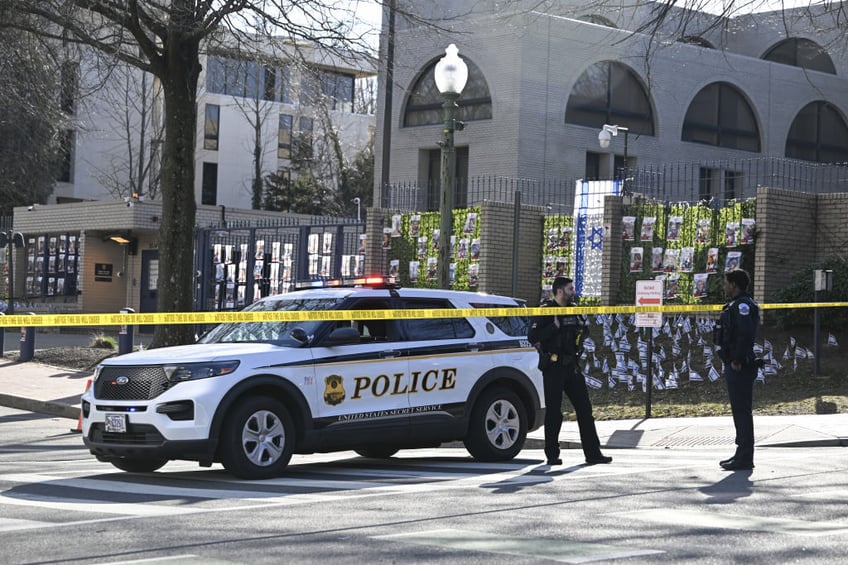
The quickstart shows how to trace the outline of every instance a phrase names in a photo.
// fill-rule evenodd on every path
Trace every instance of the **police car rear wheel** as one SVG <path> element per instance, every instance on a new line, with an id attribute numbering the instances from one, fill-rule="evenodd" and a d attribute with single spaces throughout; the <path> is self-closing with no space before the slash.
<path id="1" fill-rule="evenodd" d="M 288 464 L 294 450 L 294 426 L 288 411 L 282 403 L 271 399 L 258 397 L 245 399 L 235 406 L 222 431 L 221 458 L 224 467 L 235 476 L 244 479 L 263 479 L 278 476 Z"/>
<path id="2" fill-rule="evenodd" d="M 156 471 L 167 463 L 168 459 L 119 458 L 110 460 L 110 463 L 115 467 L 126 472 L 141 473 L 148 473 Z"/>
<path id="3" fill-rule="evenodd" d="M 467 450 L 476 459 L 483 461 L 501 461 L 513 459 L 521 450 L 525 441 L 527 429 L 527 420 L 525 408 L 518 395 L 506 388 L 496 388 L 485 392 L 476 403 L 472 411 L 468 432 L 464 442 Z"/>
<path id="4" fill-rule="evenodd" d="M 362 457 L 380 459 L 386 459 L 391 457 L 400 450 L 396 448 L 380 447 L 372 447 L 368 448 L 358 449 L 354 451 Z"/>

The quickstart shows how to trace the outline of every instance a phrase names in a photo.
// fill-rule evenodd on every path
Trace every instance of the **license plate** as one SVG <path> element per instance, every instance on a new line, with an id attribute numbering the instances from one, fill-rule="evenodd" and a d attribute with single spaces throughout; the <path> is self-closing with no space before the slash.
<path id="1" fill-rule="evenodd" d="M 126 433 L 127 429 L 127 419 L 125 414 L 106 414 L 105 425 L 106 432 L 119 433 Z"/>

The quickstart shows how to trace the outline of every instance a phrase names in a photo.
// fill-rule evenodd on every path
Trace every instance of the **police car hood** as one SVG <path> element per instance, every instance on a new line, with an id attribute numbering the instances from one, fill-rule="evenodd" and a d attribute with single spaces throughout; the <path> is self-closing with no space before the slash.
<path id="1" fill-rule="evenodd" d="M 102 362 L 103 365 L 113 366 L 118 365 L 124 366 L 131 365 L 152 365 L 233 360 L 244 360 L 248 357 L 271 355 L 278 359 L 282 356 L 292 360 L 298 357 L 310 358 L 309 349 L 298 349 L 266 343 L 217 343 L 215 344 L 197 344 L 159 348 L 135 352 L 107 359 Z"/>

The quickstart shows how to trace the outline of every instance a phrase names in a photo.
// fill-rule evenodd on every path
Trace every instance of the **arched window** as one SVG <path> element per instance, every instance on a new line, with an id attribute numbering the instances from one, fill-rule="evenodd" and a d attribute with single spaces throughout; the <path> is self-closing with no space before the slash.
<path id="1" fill-rule="evenodd" d="M 617 29 L 618 26 L 613 22 L 607 18 L 603 16 L 595 14 L 585 14 L 587 15 L 578 16 L 577 18 L 578 20 L 607 27 Z"/>
<path id="2" fill-rule="evenodd" d="M 591 65 L 577 80 L 569 96 L 565 118 L 566 123 L 599 128 L 605 123 L 619 125 L 628 127 L 631 134 L 654 135 L 654 123 L 652 107 L 647 92 L 638 76 L 629 68 L 621 63 L 610 61 L 603 61 Z"/>
<path id="3" fill-rule="evenodd" d="M 835 66 L 825 49 L 813 41 L 802 38 L 788 38 L 771 47 L 764 55 L 762 59 L 778 63 L 799 67 L 831 74 L 836 74 Z"/>
<path id="4" fill-rule="evenodd" d="M 760 152 L 760 134 L 753 110 L 739 90 L 731 84 L 723 82 L 717 82 L 704 87 L 695 97 L 690 104 L 685 117 L 681 140 L 728 148 L 756 152 Z"/>
<path id="5" fill-rule="evenodd" d="M 785 153 L 786 157 L 825 163 L 848 162 L 848 127 L 844 118 L 836 107 L 826 101 L 816 101 L 805 106 L 796 116 L 791 126 L 787 137 Z"/>
<path id="6" fill-rule="evenodd" d="M 676 40 L 682 43 L 692 45 L 699 46 L 704 48 L 715 49 L 715 46 L 710 42 L 702 37 L 696 36 L 686 35 L 688 36 L 682 36 Z"/>
<path id="7" fill-rule="evenodd" d="M 407 99 L 403 122 L 404 127 L 438 124 L 444 121 L 442 106 L 444 99 L 435 84 L 434 71 L 438 59 L 436 59 L 420 74 L 413 86 Z M 467 121 L 492 119 L 492 107 L 491 98 L 488 86 L 484 77 L 478 66 L 468 59 L 463 57 L 468 69 L 468 79 L 465 87 L 457 103 L 456 120 Z"/>

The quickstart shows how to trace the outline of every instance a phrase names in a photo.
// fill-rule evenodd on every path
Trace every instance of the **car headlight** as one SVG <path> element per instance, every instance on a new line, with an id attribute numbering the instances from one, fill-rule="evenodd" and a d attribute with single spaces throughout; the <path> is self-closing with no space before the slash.
<path id="1" fill-rule="evenodd" d="M 234 372 L 240 363 L 239 361 L 222 361 L 218 362 L 191 363 L 179 365 L 170 365 L 163 367 L 166 377 L 171 383 L 215 377 L 225 375 Z"/>
<path id="2" fill-rule="evenodd" d="M 92 377 L 92 383 L 96 383 L 102 371 L 103 367 L 103 365 L 98 365 L 95 370 Z"/>

